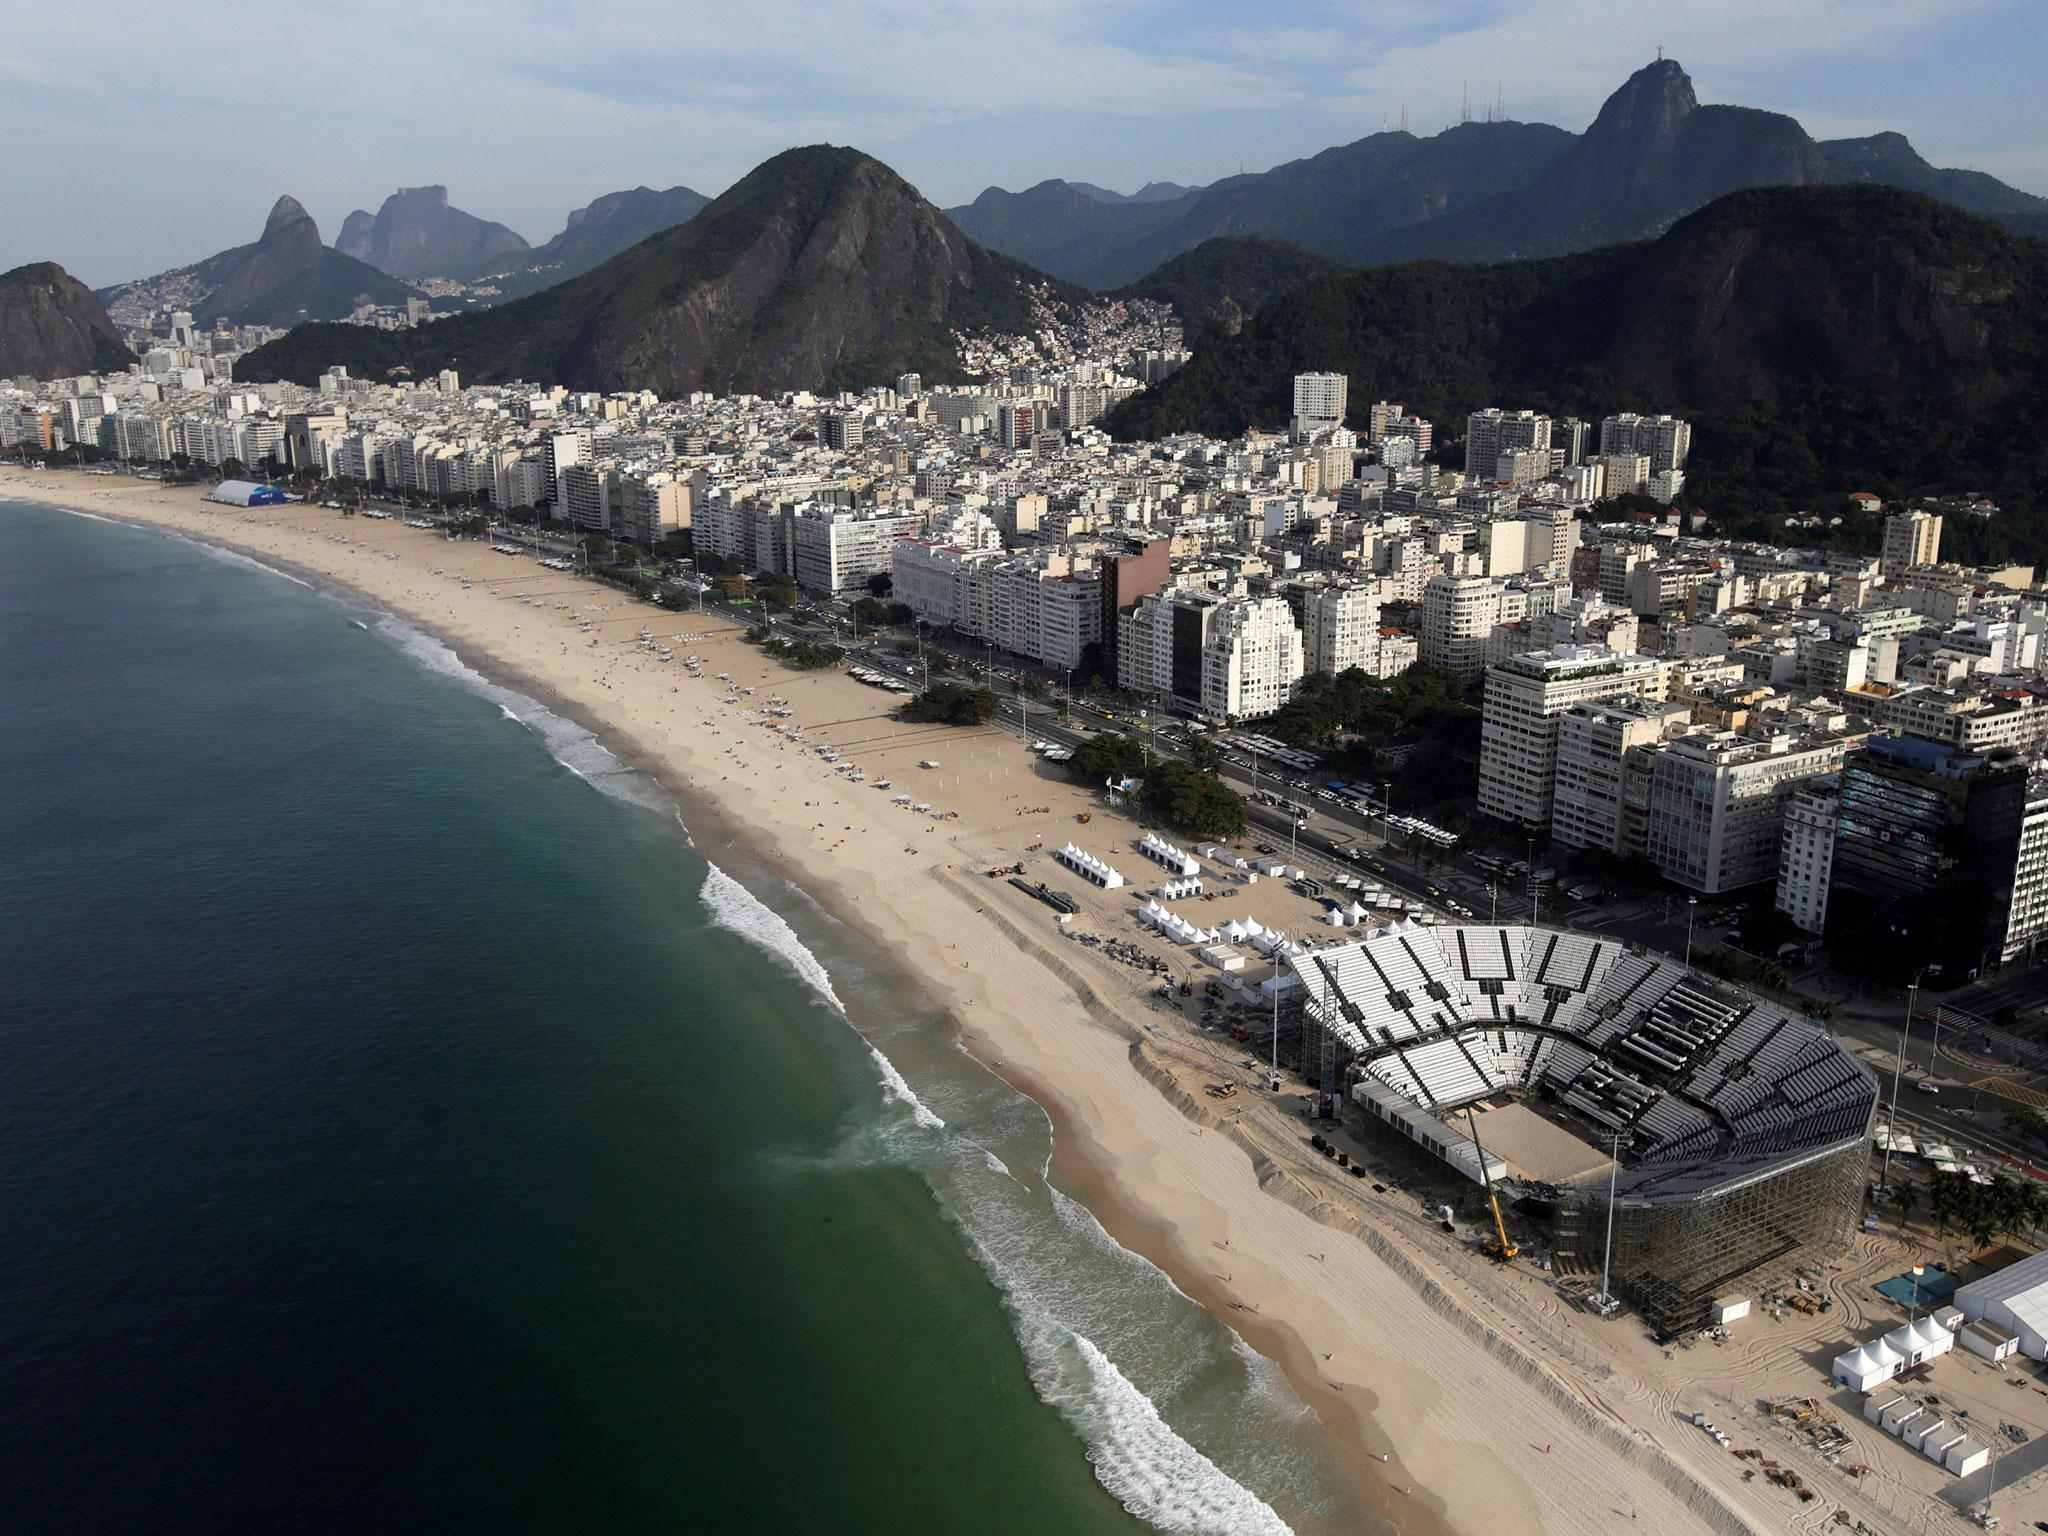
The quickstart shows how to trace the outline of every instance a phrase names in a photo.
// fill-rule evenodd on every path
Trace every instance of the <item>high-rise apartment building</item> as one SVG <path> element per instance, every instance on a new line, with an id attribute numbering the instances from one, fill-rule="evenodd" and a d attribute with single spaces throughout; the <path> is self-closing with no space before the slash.
<path id="1" fill-rule="evenodd" d="M 1295 435 L 1301 436 L 1343 425 L 1346 413 L 1348 392 L 1348 377 L 1341 373 L 1306 373 L 1295 375 L 1293 385 L 1293 414 Z"/>
<path id="2" fill-rule="evenodd" d="M 593 434 L 587 426 L 571 430 L 550 432 L 544 438 L 542 447 L 548 493 L 557 517 L 566 515 L 566 496 L 562 477 L 571 466 L 590 463 L 593 449 Z"/>
<path id="3" fill-rule="evenodd" d="M 620 532 L 622 536 L 652 546 L 670 535 L 691 527 L 692 495 L 690 484 L 665 471 L 649 472 L 636 470 L 620 474 Z"/>
<path id="4" fill-rule="evenodd" d="M 1179 587 L 1146 596 L 1121 619 L 1119 684 L 1128 690 L 1159 698 L 1172 697 L 1197 708 L 1205 717 L 1219 722 L 1257 718 L 1276 712 L 1292 695 L 1304 671 L 1304 644 L 1287 602 L 1281 598 L 1234 597 Z"/>
<path id="5" fill-rule="evenodd" d="M 1932 565 L 1938 563 L 1943 521 L 1942 516 L 1918 510 L 1892 514 L 1886 518 L 1880 568 L 1886 576 L 1898 576 L 1917 566 Z"/>
<path id="6" fill-rule="evenodd" d="M 858 451 L 864 444 L 866 421 L 864 412 L 832 410 L 821 413 L 820 424 L 822 441 L 827 448 L 837 451 L 849 452 Z"/>
<path id="7" fill-rule="evenodd" d="M 1481 480 L 1500 479 L 1499 462 L 1502 455 L 1518 450 L 1535 450 L 1547 456 L 1550 446 L 1551 418 L 1529 410 L 1509 412 L 1493 407 L 1468 415 L 1465 455 L 1465 473 Z"/>
<path id="8" fill-rule="evenodd" d="M 1601 425 L 1599 451 L 1604 456 L 1627 454 L 1645 457 L 1649 460 L 1648 474 L 1683 470 L 1690 453 L 1690 423 L 1668 415 L 1645 416 L 1632 413 L 1622 413 L 1604 418 Z"/>
<path id="9" fill-rule="evenodd" d="M 1502 585 L 1484 576 L 1438 575 L 1430 578 L 1423 588 L 1420 653 L 1423 664 L 1453 672 L 1467 685 L 1477 681 L 1486 669 L 1492 632 L 1501 619 Z"/>
<path id="10" fill-rule="evenodd" d="M 558 510 L 580 533 L 609 533 L 606 475 L 591 464 L 575 463 L 562 467 L 558 483 L 561 499 Z"/>
<path id="11" fill-rule="evenodd" d="M 1618 855 L 1642 851 L 1647 813 L 1647 789 L 1630 796 L 1632 769 L 1647 783 L 1653 749 L 1690 720 L 1685 706 L 1624 698 L 1576 704 L 1558 717 L 1551 825 L 1552 838 L 1567 847 L 1603 850 Z"/>
<path id="12" fill-rule="evenodd" d="M 1202 659 L 1201 712 L 1210 719 L 1227 722 L 1273 715 L 1291 698 L 1304 672 L 1304 644 L 1289 607 L 1282 598 L 1234 598 L 1224 604 L 1211 628 Z"/>
<path id="13" fill-rule="evenodd" d="M 1822 774 L 1795 784 L 1786 802 L 1774 903 L 1801 931 L 1818 934 L 1825 930 L 1834 853 L 1841 803 L 1841 780 L 1838 774 Z"/>
<path id="14" fill-rule="evenodd" d="M 1551 652 L 1522 654 L 1487 670 L 1483 710 L 1478 805 L 1482 813 L 1536 828 L 1551 824 L 1557 760 L 1558 718 L 1577 704 L 1635 695 L 1656 701 L 1664 694 L 1664 670 L 1655 659 L 1639 656 L 1623 656 L 1595 647 L 1559 647 Z"/>
<path id="15" fill-rule="evenodd" d="M 1772 880 L 1777 873 L 1786 799 L 1797 782 L 1835 771 L 1842 764 L 1846 744 L 1839 738 L 1800 739 L 1785 735 L 1763 738 L 1704 732 L 1671 741 L 1658 752 L 1653 763 L 1646 850 L 1668 880 L 1703 894 L 1717 894 Z"/>
<path id="16" fill-rule="evenodd" d="M 1306 669 L 1333 675 L 1356 667 L 1376 676 L 1379 642 L 1380 601 L 1376 588 L 1351 585 L 1325 585 L 1302 592 L 1300 617 Z"/>

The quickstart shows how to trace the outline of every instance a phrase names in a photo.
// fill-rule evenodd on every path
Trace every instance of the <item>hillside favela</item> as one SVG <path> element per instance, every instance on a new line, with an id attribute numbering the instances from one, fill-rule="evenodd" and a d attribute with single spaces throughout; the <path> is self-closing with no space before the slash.
<path id="1" fill-rule="evenodd" d="M 1625 17 L 1505 0 L 1454 18 L 1346 7 L 1124 16 L 626 6 L 535 64 L 523 21 L 354 18 L 133 16 L 158 78 L 91 84 L 91 18 L 19 18 L 0 280 L 0 1151 L 6 1169 L 0 1525 L 17 1532 L 744 1532 L 1452 1536 L 2048 1530 L 2048 177 L 2036 88 L 2048 41 L 2026 5 L 1881 5 L 1844 27 L 1676 4 Z M 299 59 L 223 180 L 231 55 Z"/>

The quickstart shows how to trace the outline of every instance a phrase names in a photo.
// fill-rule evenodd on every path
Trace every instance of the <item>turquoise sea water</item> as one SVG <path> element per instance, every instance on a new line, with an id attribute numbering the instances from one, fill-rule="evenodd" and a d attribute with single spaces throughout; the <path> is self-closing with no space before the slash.
<path id="1" fill-rule="evenodd" d="M 161 534 L 0 500 L 0 1403 L 0 1529 L 34 1531 L 1318 1532 L 1387 1529 L 1358 1510 L 1319 1430 L 1273 1371 L 1048 1183 L 1045 1116 L 954 1048 L 940 1019 L 801 893 L 736 859 L 708 865 L 663 795 L 574 726 L 478 678 L 429 636 L 242 559 Z"/>

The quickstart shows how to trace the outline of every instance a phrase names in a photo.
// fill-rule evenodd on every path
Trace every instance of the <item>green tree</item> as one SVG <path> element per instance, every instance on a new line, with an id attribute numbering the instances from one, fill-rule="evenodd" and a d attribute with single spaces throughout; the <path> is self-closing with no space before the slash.
<path id="1" fill-rule="evenodd" d="M 1069 769 L 1082 780 L 1099 783 L 1143 776 L 1148 763 L 1148 754 L 1135 739 L 1117 732 L 1102 732 L 1077 745 L 1068 763 Z"/>
<path id="2" fill-rule="evenodd" d="M 1194 837 L 1225 839 L 1242 835 L 1249 824 L 1244 800 L 1213 774 L 1206 774 L 1184 762 L 1161 758 L 1144 771 L 1140 803 L 1175 831 Z"/>
<path id="3" fill-rule="evenodd" d="M 932 686 L 907 701 L 898 712 L 898 717 L 907 722 L 966 726 L 985 725 L 995 718 L 999 704 L 993 692 L 951 683 L 940 683 Z"/>

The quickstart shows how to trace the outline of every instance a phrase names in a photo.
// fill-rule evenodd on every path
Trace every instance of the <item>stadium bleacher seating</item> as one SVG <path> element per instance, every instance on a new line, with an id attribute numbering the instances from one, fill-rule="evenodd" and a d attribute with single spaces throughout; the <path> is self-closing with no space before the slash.
<path id="1" fill-rule="evenodd" d="M 1581 933 L 1508 925 L 1398 925 L 1296 961 L 1310 1009 L 1373 1078 L 1438 1114 L 1507 1090 L 1543 1091 L 1603 1132 L 1621 1135 L 1632 1167 L 1758 1157 L 1861 1133 L 1875 1102 L 1874 1079 L 1818 1027 L 1757 998 L 1730 995 L 1661 956 L 1632 953 L 1615 941 Z"/>

